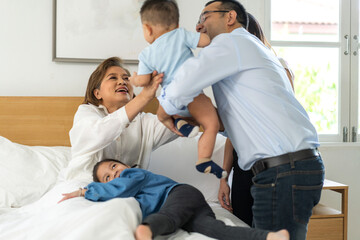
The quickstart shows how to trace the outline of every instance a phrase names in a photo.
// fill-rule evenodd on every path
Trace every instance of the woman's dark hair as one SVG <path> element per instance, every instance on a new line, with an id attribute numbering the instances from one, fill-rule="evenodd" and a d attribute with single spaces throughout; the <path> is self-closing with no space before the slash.
<path id="1" fill-rule="evenodd" d="M 219 2 L 222 4 L 220 5 L 222 10 L 226 10 L 230 11 L 233 10 L 237 13 L 237 17 L 236 19 L 244 28 L 247 26 L 248 22 L 248 18 L 246 10 L 243 5 L 239 2 L 235 0 L 212 0 L 205 4 L 205 7 L 215 2 Z"/>
<path id="2" fill-rule="evenodd" d="M 111 162 L 113 161 L 121 164 L 127 166 L 126 164 L 118 160 L 114 159 L 104 159 L 96 163 L 93 169 L 93 181 L 96 182 L 100 182 L 99 177 L 98 179 L 97 173 L 99 166 L 103 163 L 107 162 Z"/>
<path id="3" fill-rule="evenodd" d="M 250 33 L 257 37 L 259 39 L 264 43 L 264 45 L 271 49 L 271 46 L 267 40 L 264 33 L 263 32 L 261 27 L 259 23 L 253 15 L 247 12 L 249 21 L 248 26 L 246 30 Z"/>
<path id="4" fill-rule="evenodd" d="M 100 102 L 100 100 L 95 97 L 94 92 L 95 89 L 100 89 L 100 86 L 105 76 L 107 70 L 111 67 L 116 66 L 120 67 L 125 70 L 128 75 L 130 76 L 130 72 L 125 68 L 123 67 L 121 58 L 116 57 L 112 57 L 103 61 L 90 76 L 87 87 L 85 97 L 83 104 L 87 104 L 90 103 L 94 105 L 99 106 Z"/>

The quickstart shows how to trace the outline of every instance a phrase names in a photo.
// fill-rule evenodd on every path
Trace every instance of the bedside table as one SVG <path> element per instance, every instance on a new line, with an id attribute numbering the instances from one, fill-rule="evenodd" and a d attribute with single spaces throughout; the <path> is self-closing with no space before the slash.
<path id="1" fill-rule="evenodd" d="M 347 240 L 347 232 L 348 210 L 348 186 L 343 184 L 332 181 L 325 179 L 324 183 L 323 190 L 328 190 L 337 192 L 341 194 L 341 211 L 325 206 L 321 204 L 316 205 L 313 209 L 313 214 L 310 219 L 308 226 L 307 240 Z"/>

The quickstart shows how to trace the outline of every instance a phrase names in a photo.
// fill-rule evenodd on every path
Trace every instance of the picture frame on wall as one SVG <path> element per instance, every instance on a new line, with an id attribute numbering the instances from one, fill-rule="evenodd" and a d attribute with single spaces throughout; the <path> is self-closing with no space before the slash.
<path id="1" fill-rule="evenodd" d="M 91 62 L 98 63 L 112 56 L 117 56 L 123 59 L 124 63 L 138 63 L 138 54 L 149 44 L 144 40 L 139 11 L 144 0 L 75 0 L 53 0 L 53 61 L 66 62 Z"/>
<path id="2" fill-rule="evenodd" d="M 121 58 L 125 64 L 138 64 L 138 55 L 143 49 L 149 45 L 144 39 L 140 15 L 140 8 L 145 0 L 53 0 L 53 61 L 60 62 L 72 62 L 99 63 L 110 57 L 117 56 Z M 176 0 L 180 14 L 180 21 L 179 26 L 190 31 L 195 31 L 195 27 L 205 3 L 210 0 Z"/>

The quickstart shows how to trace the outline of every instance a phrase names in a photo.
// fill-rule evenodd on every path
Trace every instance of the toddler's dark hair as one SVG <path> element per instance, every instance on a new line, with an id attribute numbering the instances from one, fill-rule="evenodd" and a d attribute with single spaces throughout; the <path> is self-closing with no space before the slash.
<path id="1" fill-rule="evenodd" d="M 112 159 L 104 159 L 96 163 L 93 169 L 93 181 L 96 182 L 100 182 L 99 178 L 97 176 L 97 172 L 100 165 L 105 162 L 110 162 L 112 161 L 117 162 L 126 166 L 127 166 L 126 164 L 118 160 Z"/>
<path id="2" fill-rule="evenodd" d="M 177 4 L 175 0 L 146 0 L 143 4 L 140 10 L 141 21 L 144 22 L 148 22 L 151 24 L 155 25 L 159 24 L 163 26 L 164 27 L 168 28 L 172 26 L 177 26 L 179 23 L 179 10 Z"/>

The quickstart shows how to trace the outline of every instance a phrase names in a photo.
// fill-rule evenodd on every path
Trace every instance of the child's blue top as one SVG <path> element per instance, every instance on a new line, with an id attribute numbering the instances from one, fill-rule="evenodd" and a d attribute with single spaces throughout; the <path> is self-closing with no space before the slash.
<path id="1" fill-rule="evenodd" d="M 169 83 L 170 83 L 178 67 L 184 63 L 187 59 L 193 56 L 191 49 L 195 49 L 199 42 L 200 37 L 200 33 L 190 32 L 182 28 L 178 28 L 159 36 L 152 44 L 147 47 L 140 53 L 139 58 L 138 75 L 143 75 L 152 73 L 155 69 L 159 73 L 164 73 L 164 79 L 163 77 L 162 87 L 164 87 Z"/>
<path id="2" fill-rule="evenodd" d="M 133 197 L 139 202 L 142 212 L 144 218 L 153 213 L 158 212 L 165 201 L 172 188 L 179 184 L 178 183 L 164 176 L 155 174 L 145 170 L 136 168 L 130 168 L 122 171 L 119 177 L 107 183 L 93 182 L 86 187 L 88 189 L 85 194 L 86 199 L 94 201 L 104 201 L 118 197 L 122 198 Z"/>

